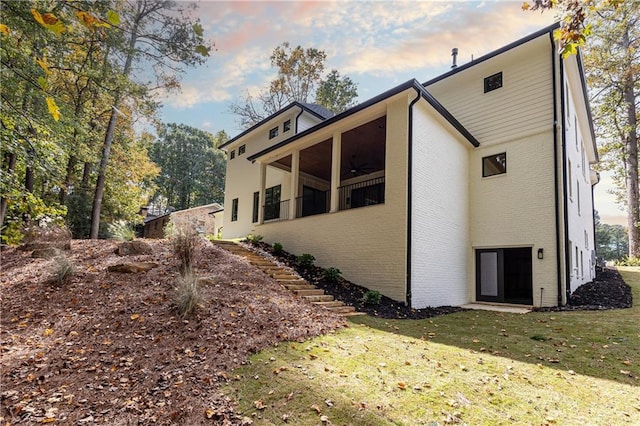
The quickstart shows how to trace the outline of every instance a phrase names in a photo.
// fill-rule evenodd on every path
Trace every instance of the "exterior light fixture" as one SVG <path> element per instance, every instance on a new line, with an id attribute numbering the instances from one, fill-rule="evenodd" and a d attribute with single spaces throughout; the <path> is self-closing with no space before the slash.
<path id="1" fill-rule="evenodd" d="M 537 252 L 537 257 L 538 259 L 542 259 L 544 258 L 543 249 L 544 248 L 539 248 Z"/>

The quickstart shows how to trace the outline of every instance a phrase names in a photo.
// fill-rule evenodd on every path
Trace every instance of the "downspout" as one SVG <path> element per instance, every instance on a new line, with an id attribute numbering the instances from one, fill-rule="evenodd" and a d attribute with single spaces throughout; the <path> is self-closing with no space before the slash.
<path id="1" fill-rule="evenodd" d="M 564 121 L 566 118 L 565 107 L 564 74 L 564 63 L 562 59 L 560 61 L 560 81 L 562 89 L 561 92 L 561 108 L 563 120 L 562 131 L 562 162 L 563 184 L 563 213 L 564 225 L 563 223 L 564 241 L 565 267 L 565 290 L 567 301 L 570 294 L 571 271 L 569 269 L 570 262 L 568 257 L 570 256 L 568 242 L 569 229 L 568 228 L 568 205 L 567 184 L 571 185 L 571 182 L 567 182 L 566 157 L 566 131 Z M 559 289 L 558 295 L 559 305 L 562 305 L 561 284 L 559 281 L 558 285 Z"/>
<path id="2" fill-rule="evenodd" d="M 552 62 L 553 96 L 553 123 L 554 145 L 554 181 L 555 203 L 555 217 L 556 239 L 556 257 L 557 279 L 557 302 L 559 306 L 562 304 L 562 288 L 561 284 L 562 280 L 561 265 L 560 218 L 559 196 L 558 155 L 558 125 L 557 102 L 557 91 L 556 64 L 556 53 L 553 33 L 549 33 L 551 42 L 552 52 L 551 58 Z M 543 303 L 541 299 L 541 308 Z"/>
<path id="3" fill-rule="evenodd" d="M 413 134 L 412 126 L 413 120 L 413 106 L 421 99 L 421 92 L 417 90 L 417 97 L 410 102 L 408 110 L 408 143 L 407 186 L 407 238 L 406 261 L 406 304 L 410 309 L 412 305 L 411 276 L 412 232 L 412 156 Z"/>
<path id="4" fill-rule="evenodd" d="M 299 117 L 303 114 L 304 110 L 301 106 L 300 111 L 295 118 L 295 133 L 293 134 L 297 134 L 298 132 L 298 123 Z"/>

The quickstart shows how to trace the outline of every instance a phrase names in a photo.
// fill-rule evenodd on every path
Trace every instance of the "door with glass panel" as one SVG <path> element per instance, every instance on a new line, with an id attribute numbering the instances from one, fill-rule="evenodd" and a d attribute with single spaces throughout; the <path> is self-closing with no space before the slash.
<path id="1" fill-rule="evenodd" d="M 532 290 L 532 251 L 530 247 L 523 248 L 483 249 L 476 250 L 476 300 L 481 301 L 520 304 L 525 304 L 529 305 L 533 303 Z"/>

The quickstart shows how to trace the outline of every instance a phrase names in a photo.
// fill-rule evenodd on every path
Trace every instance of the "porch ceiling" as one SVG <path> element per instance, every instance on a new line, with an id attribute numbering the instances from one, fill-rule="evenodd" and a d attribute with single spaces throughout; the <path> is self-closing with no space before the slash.
<path id="1" fill-rule="evenodd" d="M 341 162 L 341 178 L 345 179 L 382 170 L 385 168 L 386 127 L 386 115 L 341 134 L 342 135 Z M 331 179 L 332 140 L 328 139 L 300 151 L 300 171 L 327 181 Z M 291 155 L 275 161 L 272 166 L 291 171 Z"/>

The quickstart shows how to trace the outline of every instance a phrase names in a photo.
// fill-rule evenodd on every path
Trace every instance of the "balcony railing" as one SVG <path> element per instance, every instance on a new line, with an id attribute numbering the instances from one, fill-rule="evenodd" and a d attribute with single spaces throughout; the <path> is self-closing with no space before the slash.
<path id="1" fill-rule="evenodd" d="M 338 189 L 339 203 L 339 210 L 344 210 L 384 203 L 385 195 L 385 176 L 339 187 Z"/>
<path id="2" fill-rule="evenodd" d="M 289 200 L 285 200 L 277 203 L 273 203 L 267 204 L 263 206 L 263 221 L 267 222 L 287 220 L 289 219 Z"/>

